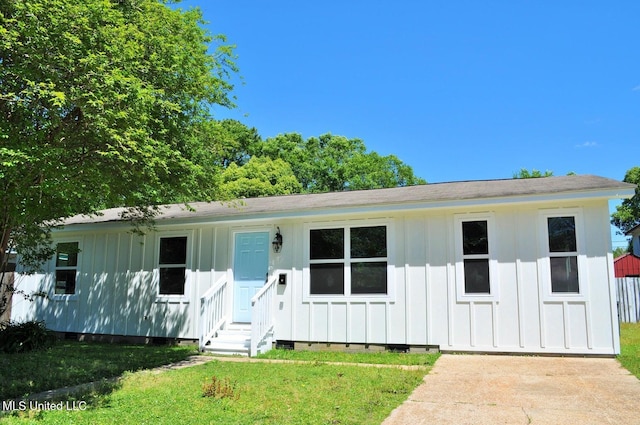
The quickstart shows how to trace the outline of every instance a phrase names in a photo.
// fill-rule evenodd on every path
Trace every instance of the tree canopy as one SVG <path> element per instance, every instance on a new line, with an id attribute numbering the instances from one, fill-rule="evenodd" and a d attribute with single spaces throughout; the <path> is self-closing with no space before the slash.
<path id="1" fill-rule="evenodd" d="M 539 178 L 544 177 L 549 177 L 553 176 L 553 172 L 548 170 L 541 172 L 540 170 L 534 169 L 530 171 L 525 168 L 521 168 L 520 171 L 513 174 L 513 179 Z"/>
<path id="2" fill-rule="evenodd" d="M 220 155 L 216 163 L 223 167 L 220 194 L 225 197 L 265 196 L 298 193 L 313 193 L 335 191 L 368 189 L 423 184 L 427 182 L 414 175 L 412 168 L 393 155 L 383 156 L 368 150 L 361 139 L 333 135 L 329 133 L 305 139 L 299 133 L 286 133 L 262 140 L 256 129 L 234 120 L 223 120 L 208 124 L 209 130 L 204 136 Z"/>
<path id="3" fill-rule="evenodd" d="M 383 156 L 367 150 L 363 140 L 328 134 L 306 139 L 294 132 L 262 140 L 256 130 L 234 120 L 215 121 L 210 114 L 212 104 L 233 107 L 231 75 L 236 72 L 234 49 L 222 35 L 213 36 L 204 29 L 200 11 L 175 9 L 162 0 L 35 0 L 0 2 L 0 148 L 0 266 L 9 248 L 19 248 L 23 266 L 36 266 L 53 254 L 49 242 L 50 229 L 65 218 L 77 214 L 93 214 L 106 207 L 130 206 L 130 217 L 152 218 L 157 204 L 268 195 L 366 189 L 427 183 L 413 174 L 413 170 L 393 155 Z"/>
<path id="4" fill-rule="evenodd" d="M 627 253 L 631 252 L 629 245 L 628 247 L 616 247 L 613 251 L 613 258 L 615 259 Z"/>
<path id="5" fill-rule="evenodd" d="M 530 171 L 525 168 L 521 168 L 517 173 L 513 173 L 513 179 L 532 179 L 542 177 L 549 177 L 553 176 L 553 171 L 548 170 L 544 172 L 535 169 L 535 168 Z"/>
<path id="6" fill-rule="evenodd" d="M 294 174 L 302 186 L 302 191 L 307 193 L 380 188 L 421 184 L 426 184 L 425 180 L 415 176 L 411 167 L 405 164 L 393 155 L 381 156 L 375 152 L 368 152 L 362 139 L 333 135 L 329 133 L 305 139 L 298 133 L 286 133 L 267 139 L 262 143 L 253 145 L 254 155 L 283 160 L 289 164 Z"/>
<path id="7" fill-rule="evenodd" d="M 627 171 L 623 180 L 625 182 L 639 185 L 635 190 L 634 196 L 628 199 L 623 200 L 621 204 L 616 207 L 616 211 L 612 215 L 611 223 L 617 227 L 624 234 L 636 226 L 640 224 L 640 166 L 635 166 Z"/>
<path id="8" fill-rule="evenodd" d="M 520 171 L 513 173 L 513 178 L 516 179 L 540 178 L 546 177 L 550 177 L 554 176 L 553 171 L 547 170 L 543 172 L 539 170 L 535 169 L 529 170 L 525 168 L 521 168 Z M 577 174 L 575 172 L 571 171 L 566 174 L 568 176 Z"/>
<path id="9" fill-rule="evenodd" d="M 204 130 L 199 137 L 204 139 L 209 146 L 212 146 L 216 153 L 215 164 L 225 168 L 233 164 L 241 166 L 247 163 L 250 159 L 255 146 L 263 141 L 255 128 L 251 128 L 240 122 L 232 119 L 226 119 L 219 121 L 210 121 L 204 124 Z"/>
<path id="10" fill-rule="evenodd" d="M 231 199 L 278 195 L 292 194 L 301 192 L 302 188 L 292 171 L 290 165 L 281 159 L 277 159 L 273 160 L 267 157 L 252 157 L 247 163 L 240 166 L 236 163 L 232 163 L 222 172 L 221 193 L 224 198 Z"/>
<path id="11" fill-rule="evenodd" d="M 215 172 L 219 153 L 198 134 L 210 123 L 210 105 L 233 106 L 229 76 L 236 71 L 233 49 L 222 36 L 211 36 L 203 27 L 201 14 L 197 9 L 186 11 L 174 9 L 156 0 L 32 0 L 0 2 L 0 126 L 0 263 L 11 242 L 22 247 L 23 262 L 29 262 L 30 247 L 50 230 L 41 223 L 55 224 L 57 219 L 112 206 L 142 207 L 168 201 L 175 202 L 213 199 L 216 180 L 209 177 Z"/>

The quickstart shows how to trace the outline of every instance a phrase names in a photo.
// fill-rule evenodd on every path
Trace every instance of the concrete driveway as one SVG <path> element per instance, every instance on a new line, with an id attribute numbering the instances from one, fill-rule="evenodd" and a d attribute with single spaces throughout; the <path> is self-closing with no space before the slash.
<path id="1" fill-rule="evenodd" d="M 640 424 L 640 381 L 611 358 L 579 358 L 478 355 L 448 355 L 444 354 L 437 362 L 422 384 L 413 392 L 405 403 L 399 407 L 384 421 L 383 425 L 416 424 L 581 424 Z"/>

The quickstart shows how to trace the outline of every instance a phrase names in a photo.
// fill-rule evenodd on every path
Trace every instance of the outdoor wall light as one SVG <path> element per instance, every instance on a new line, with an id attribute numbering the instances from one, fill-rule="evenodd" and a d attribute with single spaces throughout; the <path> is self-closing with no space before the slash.
<path id="1" fill-rule="evenodd" d="M 279 226 L 278 228 L 277 226 L 277 231 L 272 242 L 273 251 L 278 254 L 281 250 L 283 242 L 283 238 L 280 232 Z"/>

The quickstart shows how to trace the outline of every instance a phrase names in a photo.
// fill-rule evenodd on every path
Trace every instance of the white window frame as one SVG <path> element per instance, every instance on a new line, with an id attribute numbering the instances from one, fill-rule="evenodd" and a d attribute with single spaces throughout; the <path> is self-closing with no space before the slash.
<path id="1" fill-rule="evenodd" d="M 498 252 L 495 219 L 494 213 L 488 212 L 484 213 L 476 213 L 454 214 L 454 229 L 455 267 L 456 297 L 458 302 L 498 301 L 499 297 L 499 283 L 497 253 Z M 465 274 L 464 259 L 487 259 L 489 266 L 489 293 L 465 293 Z M 488 254 L 464 255 L 463 246 L 463 235 L 462 226 L 464 222 L 472 222 L 475 221 L 487 221 Z"/>
<path id="2" fill-rule="evenodd" d="M 392 248 L 393 240 L 395 240 L 395 230 L 393 224 L 390 220 L 365 219 L 354 221 L 324 222 L 304 223 L 304 243 L 303 292 L 303 301 L 308 302 L 316 301 L 339 302 L 395 301 L 395 270 L 394 263 L 395 255 Z M 351 294 L 351 263 L 374 262 L 385 261 L 387 265 L 387 292 L 383 294 Z M 382 226 L 386 227 L 386 257 L 366 258 L 356 258 L 352 259 L 345 254 L 350 253 L 350 228 L 373 227 Z M 344 229 L 344 245 L 345 255 L 343 259 L 310 260 L 310 230 L 323 230 L 325 229 Z M 344 264 L 344 294 L 311 294 L 310 281 L 310 264 L 321 264 L 335 263 Z"/>
<path id="3" fill-rule="evenodd" d="M 82 248 L 82 239 L 61 239 L 55 241 L 56 247 L 55 245 L 56 250 L 54 255 L 52 264 L 54 272 L 53 273 L 53 282 L 52 289 L 53 299 L 63 300 L 76 300 L 78 297 L 80 277 L 80 271 Z M 59 244 L 65 244 L 68 243 L 77 243 L 78 247 L 77 259 L 76 266 L 57 266 L 57 259 L 58 255 L 57 248 Z M 75 284 L 74 293 L 70 294 L 57 294 L 56 289 L 57 281 L 56 276 L 58 270 L 75 270 Z"/>
<path id="4" fill-rule="evenodd" d="M 191 288 L 191 262 L 193 247 L 193 231 L 170 231 L 156 234 L 155 245 L 155 266 L 153 272 L 153 283 L 156 290 L 156 301 L 185 301 L 189 300 Z M 185 263 L 177 264 L 160 264 L 160 243 L 161 239 L 170 238 L 175 238 L 177 237 L 186 237 L 186 250 Z M 183 294 L 160 294 L 160 268 L 177 268 L 179 267 L 185 267 L 185 281 Z"/>
<path id="5" fill-rule="evenodd" d="M 538 267 L 540 283 L 543 289 L 542 293 L 544 301 L 583 301 L 587 299 L 588 291 L 588 280 L 586 262 L 586 251 L 584 243 L 584 225 L 582 208 L 562 208 L 561 209 L 543 210 L 539 211 L 539 250 Z M 578 279 L 579 292 L 575 293 L 561 292 L 552 292 L 551 270 L 550 257 L 564 257 L 573 255 L 577 257 Z M 577 251 L 573 252 L 551 252 L 549 248 L 548 219 L 554 217 L 573 217 L 575 222 L 575 229 L 576 245 Z"/>

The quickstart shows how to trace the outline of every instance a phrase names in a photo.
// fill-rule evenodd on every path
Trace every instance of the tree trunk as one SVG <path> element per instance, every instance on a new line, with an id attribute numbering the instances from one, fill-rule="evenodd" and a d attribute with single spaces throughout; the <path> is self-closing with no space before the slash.
<path id="1" fill-rule="evenodd" d="M 0 322 L 7 321 L 10 319 L 10 313 L 11 301 L 13 293 L 13 270 L 8 270 L 9 251 L 8 253 L 11 229 L 6 224 L 8 220 L 5 218 L 1 221 L 2 227 L 0 230 Z"/>
<path id="2" fill-rule="evenodd" d="M 0 271 L 0 323 L 10 321 L 11 317 L 11 309 L 12 299 L 14 287 L 13 285 L 14 281 L 14 272 L 10 271 Z"/>
<path id="3" fill-rule="evenodd" d="M 0 230 L 0 270 L 5 270 L 8 262 L 9 256 L 9 245 L 11 229 L 7 224 L 6 226 L 7 220 L 3 220 L 2 223 L 3 226 Z"/>

